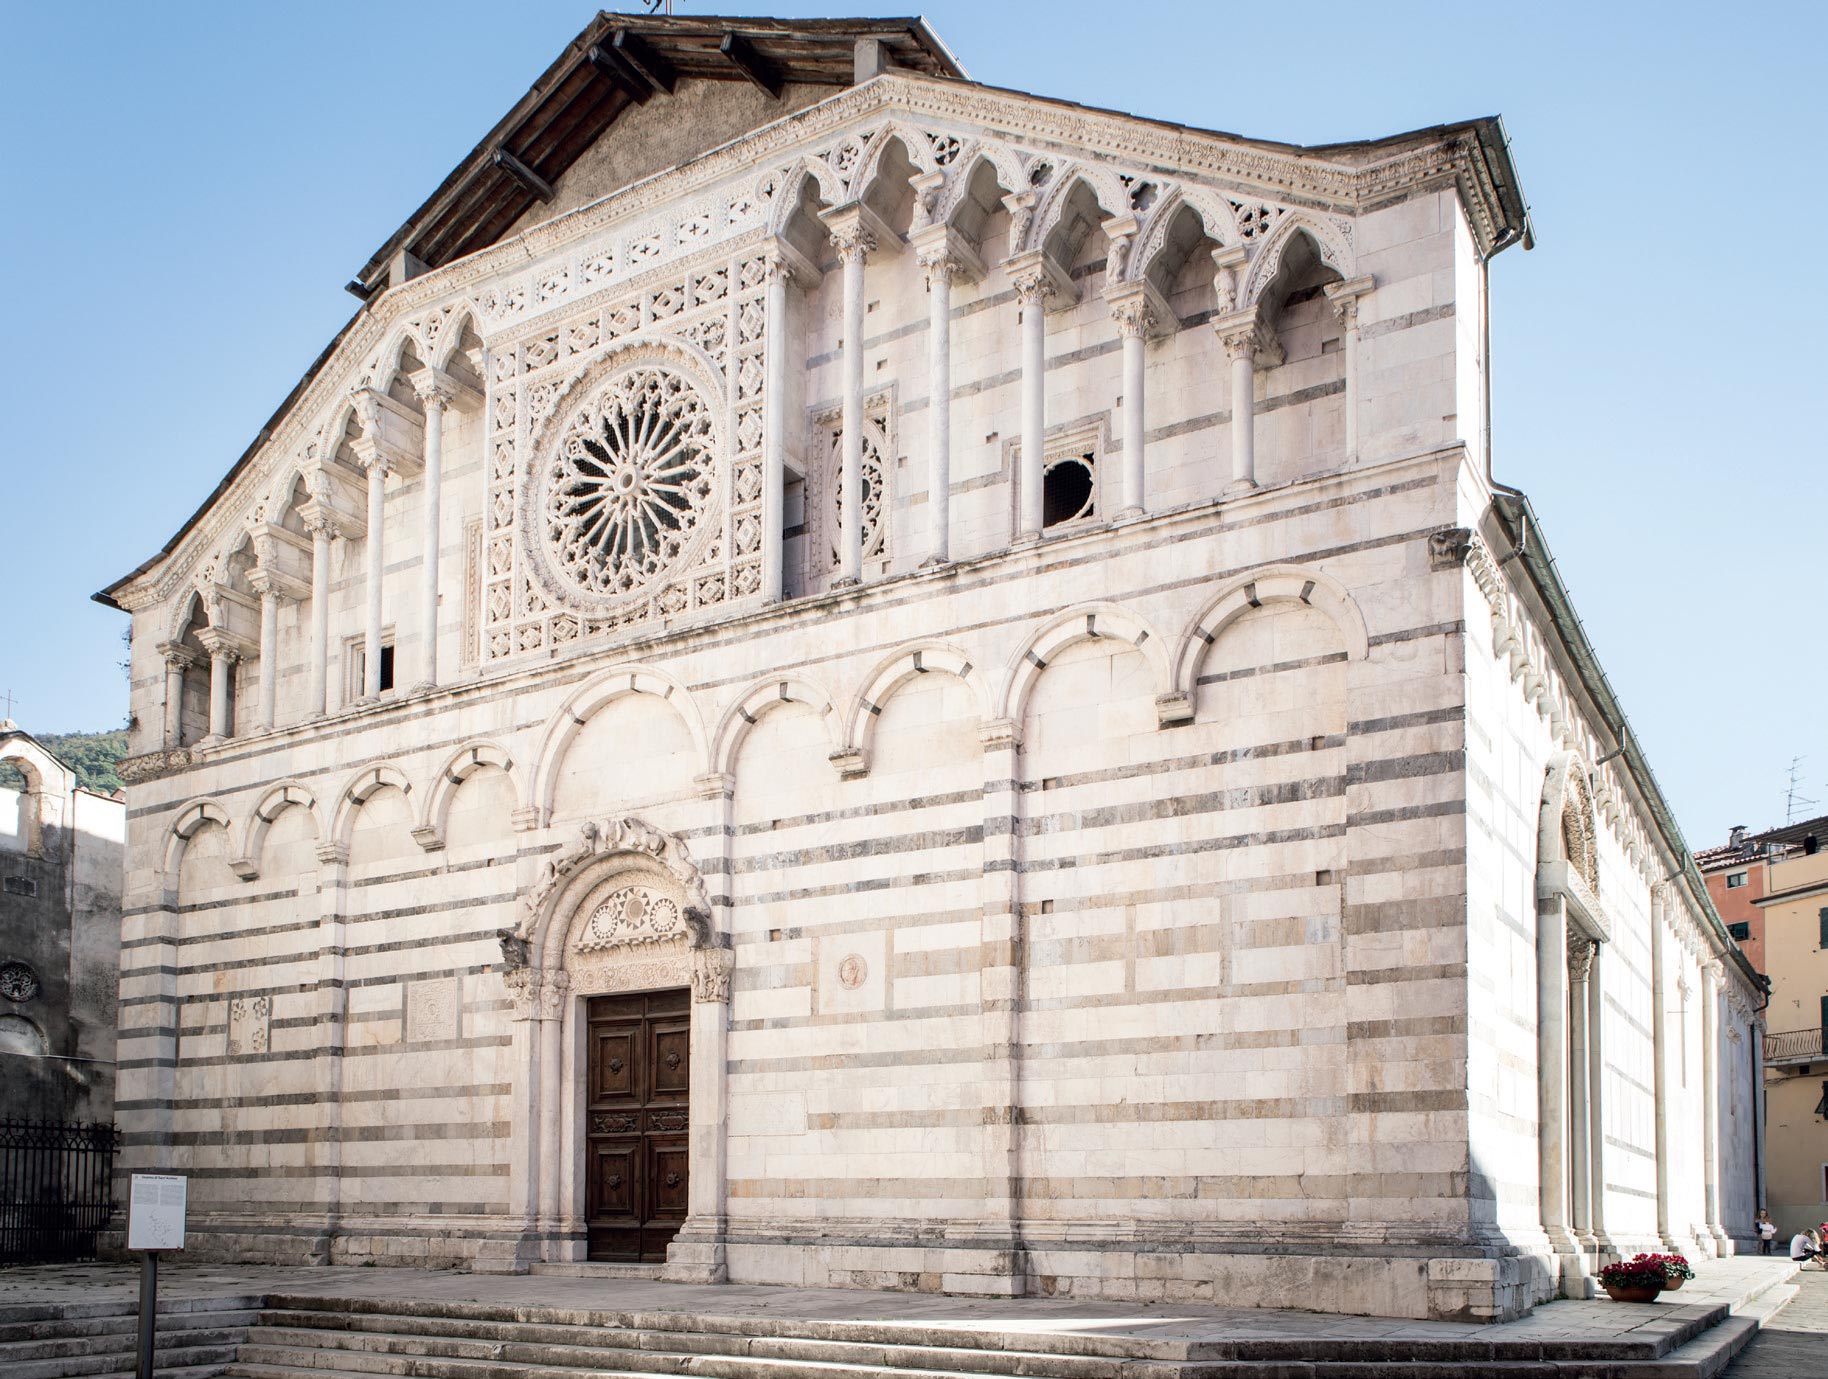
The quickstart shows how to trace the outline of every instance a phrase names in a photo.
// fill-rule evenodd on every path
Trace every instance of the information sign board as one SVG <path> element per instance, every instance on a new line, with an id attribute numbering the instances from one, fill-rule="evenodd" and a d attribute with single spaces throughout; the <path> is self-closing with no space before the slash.
<path id="1" fill-rule="evenodd" d="M 183 1176 L 134 1173 L 131 1177 L 127 1239 L 128 1250 L 153 1251 L 179 1250 L 184 1247 L 187 1192 L 187 1179 Z"/>

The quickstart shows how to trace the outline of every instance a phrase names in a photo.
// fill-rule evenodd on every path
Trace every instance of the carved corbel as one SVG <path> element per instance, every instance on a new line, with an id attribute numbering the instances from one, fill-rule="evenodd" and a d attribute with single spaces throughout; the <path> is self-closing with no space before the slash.
<path id="1" fill-rule="evenodd" d="M 1192 695 L 1186 691 L 1177 691 L 1155 697 L 1155 704 L 1159 729 L 1188 724 L 1194 722 L 1195 712 Z"/>
<path id="2" fill-rule="evenodd" d="M 1211 256 L 1215 269 L 1214 286 L 1217 299 L 1216 311 L 1218 315 L 1226 315 L 1237 311 L 1239 290 L 1242 282 L 1242 271 L 1248 260 L 1248 252 L 1242 244 L 1213 250 Z"/>
<path id="3" fill-rule="evenodd" d="M 1127 213 L 1104 220 L 1102 226 L 1109 243 L 1106 262 L 1105 279 L 1108 284 L 1119 284 L 1129 277 L 1134 266 L 1131 261 L 1141 224 L 1135 214 Z"/>
<path id="4" fill-rule="evenodd" d="M 695 777 L 694 783 L 701 798 L 710 800 L 727 799 L 733 797 L 735 777 L 731 773 L 723 772 L 710 772 Z"/>
<path id="5" fill-rule="evenodd" d="M 986 752 L 1005 750 L 1019 750 L 1021 744 L 1020 727 L 1015 720 L 1004 718 L 986 721 L 980 724 L 979 732 L 981 744 Z"/>
<path id="6" fill-rule="evenodd" d="M 856 747 L 843 747 L 831 753 L 828 758 L 842 780 L 855 780 L 867 775 L 869 768 L 868 752 Z"/>
<path id="7" fill-rule="evenodd" d="M 1324 294 L 1331 305 L 1335 315 L 1345 329 L 1350 330 L 1356 327 L 1360 299 L 1375 288 L 1375 279 L 1370 275 L 1363 275 L 1356 278 L 1328 285 L 1324 289 Z"/>

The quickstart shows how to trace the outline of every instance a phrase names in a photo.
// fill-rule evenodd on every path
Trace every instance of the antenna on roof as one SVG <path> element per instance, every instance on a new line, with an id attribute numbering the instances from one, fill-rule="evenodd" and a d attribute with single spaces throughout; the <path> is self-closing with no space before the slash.
<path id="1" fill-rule="evenodd" d="M 674 0 L 645 0 L 649 14 L 662 13 L 670 17 L 674 12 Z"/>
<path id="2" fill-rule="evenodd" d="M 1818 803 L 1815 799 L 1806 797 L 1800 794 L 1798 787 L 1800 764 L 1804 757 L 1798 756 L 1793 759 L 1789 769 L 1789 776 L 1786 794 L 1786 825 L 1795 822 L 1794 817 L 1799 807 L 1808 808 Z"/>

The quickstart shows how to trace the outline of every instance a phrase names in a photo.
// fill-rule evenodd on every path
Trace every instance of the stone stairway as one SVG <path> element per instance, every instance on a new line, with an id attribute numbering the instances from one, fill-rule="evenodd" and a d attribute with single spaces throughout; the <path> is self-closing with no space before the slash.
<path id="1" fill-rule="evenodd" d="M 1531 1379 L 1602 1376 L 1606 1379 L 1712 1379 L 1756 1332 L 1756 1320 L 1729 1315 L 1725 1306 L 1661 1309 L 1640 1337 L 1612 1337 L 1602 1346 L 1585 1337 L 1492 1338 L 1238 1337 L 1221 1340 L 1178 1340 L 882 1322 L 712 1316 L 680 1312 L 602 1312 L 461 1302 L 272 1295 L 227 1373 L 240 1379 L 370 1379 L 378 1375 L 431 1379 L 630 1379 L 634 1376 L 689 1375 L 720 1379 L 982 1379 L 991 1375 L 1030 1379 L 1447 1379 L 1484 1375 Z"/>
<path id="2" fill-rule="evenodd" d="M 113 1379 L 135 1374 L 138 1336 L 138 1300 L 92 1303 L 0 1306 L 0 1375 L 7 1379 Z M 257 1295 L 166 1300 L 159 1309 L 155 1332 L 155 1365 L 160 1379 L 202 1379 L 223 1373 L 257 1317 L 263 1298 Z"/>

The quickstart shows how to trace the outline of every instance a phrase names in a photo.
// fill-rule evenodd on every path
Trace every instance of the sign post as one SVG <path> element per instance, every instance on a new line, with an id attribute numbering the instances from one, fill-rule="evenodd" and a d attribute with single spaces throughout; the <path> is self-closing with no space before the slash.
<path id="1" fill-rule="evenodd" d="M 184 1176 L 136 1173 L 131 1176 L 127 1248 L 142 1252 L 142 1265 L 139 1316 L 137 1379 L 154 1379 L 154 1350 L 157 1301 L 157 1263 L 160 1252 L 180 1250 L 184 1247 L 187 1181 Z"/>

